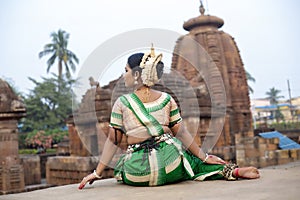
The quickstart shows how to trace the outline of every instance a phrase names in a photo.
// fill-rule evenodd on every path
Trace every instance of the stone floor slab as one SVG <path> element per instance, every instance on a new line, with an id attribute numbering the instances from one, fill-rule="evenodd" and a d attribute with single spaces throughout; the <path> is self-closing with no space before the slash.
<path id="1" fill-rule="evenodd" d="M 90 199 L 99 200 L 103 199 L 108 200 L 116 200 L 118 199 L 127 200 L 159 199 L 170 199 L 175 200 L 198 199 L 204 199 L 208 200 L 215 199 L 230 200 L 234 199 L 253 200 L 253 199 L 260 200 L 283 200 L 281 199 L 290 200 L 299 199 L 300 193 L 300 161 L 282 165 L 260 169 L 261 178 L 256 180 L 222 181 L 224 180 L 199 182 L 193 181 L 188 181 L 176 184 L 156 187 L 133 187 L 118 183 L 113 179 L 109 179 L 98 181 L 82 190 L 77 190 L 78 184 L 75 184 L 44 189 L 24 193 L 4 195 L 0 196 L 0 200 L 85 200 Z"/>

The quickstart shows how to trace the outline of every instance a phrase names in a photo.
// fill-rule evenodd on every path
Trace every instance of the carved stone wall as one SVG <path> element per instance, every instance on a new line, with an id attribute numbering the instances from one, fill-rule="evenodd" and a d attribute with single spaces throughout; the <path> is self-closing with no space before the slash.
<path id="1" fill-rule="evenodd" d="M 0 80 L 0 193 L 4 194 L 8 193 L 17 192 L 23 191 L 25 187 L 24 179 L 24 175 L 23 168 L 20 162 L 18 151 L 18 133 L 17 124 L 18 120 L 26 115 L 26 110 L 24 105 L 21 100 L 13 91 L 9 84 L 1 79 Z"/>

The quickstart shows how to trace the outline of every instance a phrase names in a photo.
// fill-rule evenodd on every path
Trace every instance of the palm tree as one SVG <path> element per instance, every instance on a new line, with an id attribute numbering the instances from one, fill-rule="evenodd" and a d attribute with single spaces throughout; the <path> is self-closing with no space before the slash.
<path id="1" fill-rule="evenodd" d="M 281 91 L 276 89 L 273 87 L 269 89 L 271 90 L 267 92 L 266 91 L 267 99 L 269 99 L 271 105 L 275 105 L 277 109 L 273 112 L 273 116 L 276 118 L 277 124 L 279 121 L 279 119 L 283 119 L 284 117 L 279 108 L 278 105 L 277 105 L 280 98 L 284 98 L 284 96 L 281 96 L 279 95 Z"/>
<path id="2" fill-rule="evenodd" d="M 284 96 L 280 96 L 278 95 L 282 92 L 281 91 L 276 89 L 273 87 L 274 88 L 270 88 L 270 89 L 267 93 L 266 91 L 267 99 L 269 99 L 271 105 L 276 105 L 278 104 L 278 100 L 281 98 L 284 98 Z"/>
<path id="3" fill-rule="evenodd" d="M 47 69 L 47 73 L 48 73 L 51 67 L 55 62 L 57 59 L 58 63 L 58 78 L 61 79 L 62 77 L 63 64 L 64 64 L 67 76 L 70 77 L 70 67 L 73 73 L 76 69 L 74 62 L 75 61 L 78 65 L 79 61 L 79 60 L 73 52 L 67 49 L 68 44 L 69 34 L 63 30 L 59 29 L 57 33 L 56 32 L 52 32 L 50 36 L 52 39 L 52 43 L 46 44 L 43 51 L 39 52 L 39 58 L 41 58 L 51 53 L 51 57 L 47 60 L 47 65 L 48 65 Z"/>
<path id="4" fill-rule="evenodd" d="M 247 70 L 246 72 L 246 78 L 248 83 L 248 81 L 255 82 L 256 81 L 254 77 L 252 77 L 252 76 Z M 248 88 L 250 93 L 253 93 L 254 91 L 252 87 L 248 84 Z"/>

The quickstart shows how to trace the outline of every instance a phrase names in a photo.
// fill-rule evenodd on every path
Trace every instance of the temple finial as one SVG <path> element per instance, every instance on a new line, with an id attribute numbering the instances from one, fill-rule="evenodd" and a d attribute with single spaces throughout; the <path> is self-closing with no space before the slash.
<path id="1" fill-rule="evenodd" d="M 202 16 L 203 14 L 204 16 L 205 11 L 202 0 L 200 0 L 200 5 L 199 10 Z"/>

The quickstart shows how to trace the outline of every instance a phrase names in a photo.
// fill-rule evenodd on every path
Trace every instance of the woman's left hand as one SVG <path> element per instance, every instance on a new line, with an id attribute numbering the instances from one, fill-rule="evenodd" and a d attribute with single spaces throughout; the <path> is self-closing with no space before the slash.
<path id="1" fill-rule="evenodd" d="M 226 164 L 226 162 L 222 159 L 214 155 L 208 155 L 205 161 L 205 163 L 212 164 Z"/>

